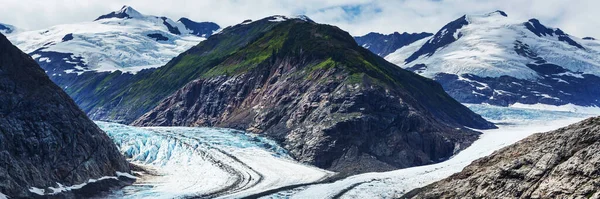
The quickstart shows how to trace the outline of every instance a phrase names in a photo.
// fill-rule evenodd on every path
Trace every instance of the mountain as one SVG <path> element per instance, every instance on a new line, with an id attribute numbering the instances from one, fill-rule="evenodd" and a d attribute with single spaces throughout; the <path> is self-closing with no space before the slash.
<path id="1" fill-rule="evenodd" d="M 596 117 L 547 133 L 536 134 L 498 151 L 489 156 L 476 160 L 460 172 L 448 178 L 419 189 L 409 192 L 403 198 L 486 198 L 492 196 L 496 198 L 600 198 L 600 191 L 598 167 L 600 163 L 600 117 Z"/>
<path id="2" fill-rule="evenodd" d="M 128 164 L 107 135 L 94 124 L 77 106 L 69 96 L 53 83 L 33 59 L 11 44 L 4 35 L 0 34 L 0 180 L 0 197 L 5 196 L 12 198 L 30 198 L 40 195 L 55 195 L 61 193 L 68 197 L 78 197 L 87 196 L 88 191 L 100 191 L 106 189 L 105 185 L 124 185 L 116 180 L 130 171 Z"/>
<path id="3" fill-rule="evenodd" d="M 590 39 L 580 39 L 572 36 L 557 28 L 550 28 L 533 19 L 524 22 L 512 20 L 505 12 L 498 11 L 481 15 L 466 15 L 447 24 L 434 35 L 399 49 L 386 57 L 387 60 L 409 70 L 438 81 L 451 96 L 463 103 L 484 103 L 505 106 L 523 104 L 565 105 L 570 104 L 582 106 L 600 106 L 600 64 L 600 42 Z"/>
<path id="4" fill-rule="evenodd" d="M 86 113 L 94 120 L 103 120 L 124 121 L 120 114 L 128 114 L 130 110 L 125 110 L 121 113 L 107 112 L 115 106 L 119 106 L 120 97 L 127 93 L 121 89 L 130 83 L 135 82 L 142 76 L 165 64 L 174 57 L 194 46 L 219 29 L 218 25 L 208 22 L 195 22 L 183 17 L 176 22 L 168 18 L 144 15 L 129 6 L 124 6 L 120 10 L 98 17 L 95 21 L 54 26 L 48 29 L 11 34 L 9 38 L 18 47 L 32 56 L 46 72 L 55 83 L 65 90 Z M 127 119 L 131 121 L 148 110 L 143 110 L 136 116 Z M 153 105 L 147 105 L 147 109 L 151 109 Z M 156 101 L 163 99 L 159 97 Z"/>
<path id="5" fill-rule="evenodd" d="M 219 29 L 217 24 L 206 22 L 198 23 L 183 17 L 177 22 L 165 17 L 160 17 L 142 14 L 128 6 L 123 6 L 120 10 L 98 17 L 95 21 L 53 26 L 47 29 L 22 32 L 12 35 L 8 38 L 22 50 L 31 55 L 50 76 L 54 80 L 61 76 L 73 74 L 81 74 L 88 71 L 99 72 L 120 70 L 134 73 L 146 68 L 151 68 L 163 65 L 172 58 L 195 45 Z M 68 85 L 59 85 L 63 87 Z"/>
<path id="6" fill-rule="evenodd" d="M 132 91 L 144 88 L 142 97 L 156 100 L 156 93 L 172 93 L 154 108 L 132 123 L 139 126 L 213 126 L 240 129 L 269 136 L 281 143 L 297 160 L 314 165 L 348 174 L 372 171 L 382 171 L 442 161 L 469 145 L 478 137 L 478 133 L 465 128 L 494 128 L 494 126 L 447 95 L 438 83 L 401 69 L 358 45 L 352 36 L 336 27 L 316 23 L 306 17 L 271 16 L 254 22 L 246 22 L 225 29 L 182 54 L 141 82 L 140 87 L 133 87 Z M 188 83 L 173 92 L 166 92 L 165 83 L 179 82 L 181 78 L 189 79 Z M 195 74 L 188 78 L 180 74 Z"/>
<path id="7" fill-rule="evenodd" d="M 401 34 L 397 32 L 390 34 L 386 35 L 379 33 L 372 32 L 363 36 L 359 36 L 355 37 L 356 42 L 361 46 L 382 57 L 384 57 L 397 50 L 414 42 L 433 35 L 432 33 L 428 33 L 424 32 L 420 33 L 407 33 L 405 32 Z"/>

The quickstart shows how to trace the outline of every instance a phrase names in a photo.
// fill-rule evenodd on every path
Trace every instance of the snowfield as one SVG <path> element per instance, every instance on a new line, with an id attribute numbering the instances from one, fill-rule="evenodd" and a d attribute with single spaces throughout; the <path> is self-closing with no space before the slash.
<path id="1" fill-rule="evenodd" d="M 74 64 L 74 68 L 64 71 L 68 73 L 76 73 L 80 74 L 86 71 L 96 71 L 100 72 L 120 70 L 126 72 L 134 73 L 143 69 L 159 67 L 186 50 L 206 39 L 195 35 L 180 22 L 176 22 L 170 19 L 149 15 L 144 15 L 130 7 L 125 7 L 119 11 L 127 14 L 131 17 L 126 19 L 116 18 L 104 18 L 97 21 L 58 25 L 46 29 L 20 32 L 8 35 L 8 39 L 21 50 L 29 54 L 35 59 L 39 58 L 38 62 L 64 61 L 65 63 Z M 61 60 L 50 60 L 47 56 L 53 56 L 53 53 L 71 54 L 69 59 Z M 173 34 L 165 24 L 168 24 L 178 30 L 181 34 Z M 154 34 L 155 38 L 149 36 Z"/>
<path id="2" fill-rule="evenodd" d="M 436 50 L 431 56 L 423 55 L 408 64 L 404 61 L 427 42 L 438 38 L 428 37 L 401 48 L 385 57 L 385 59 L 403 68 L 409 68 L 419 64 L 427 64 L 427 69 L 418 73 L 429 78 L 434 78 L 436 74 L 441 73 L 455 74 L 460 76 L 464 74 L 472 74 L 482 77 L 499 77 L 504 75 L 522 79 L 532 80 L 539 78 L 538 73 L 525 65 L 533 61 L 516 53 L 515 48 L 518 41 L 526 45 L 540 57 L 549 62 L 564 67 L 569 70 L 579 73 L 600 76 L 600 42 L 592 40 L 585 40 L 571 36 L 569 38 L 586 48 L 582 49 L 559 40 L 558 35 L 539 37 L 526 28 L 525 24 L 530 22 L 524 22 L 495 13 L 481 15 L 466 15 L 466 19 L 469 24 L 457 30 L 454 36 L 455 41 Z M 446 30 L 439 30 L 443 33 Z"/>
<path id="3" fill-rule="evenodd" d="M 160 198 L 174 198 L 195 196 L 231 198 L 237 198 L 284 186 L 320 181 L 335 173 L 295 162 L 282 147 L 273 141 L 256 135 L 228 129 L 214 128 L 162 127 L 153 127 L 141 128 L 112 123 L 96 122 L 113 139 L 119 148 L 131 162 L 146 169 L 148 173 L 143 174 L 134 185 L 127 187 L 109 196 L 115 198 L 141 198 L 145 197 Z"/>

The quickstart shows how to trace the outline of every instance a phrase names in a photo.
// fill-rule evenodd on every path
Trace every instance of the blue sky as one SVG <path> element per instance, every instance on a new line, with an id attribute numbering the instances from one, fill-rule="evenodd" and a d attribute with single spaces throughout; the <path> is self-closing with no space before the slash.
<path id="1" fill-rule="evenodd" d="M 197 21 L 212 21 L 224 26 L 236 24 L 246 19 L 258 19 L 269 15 L 282 14 L 286 15 L 305 14 L 317 22 L 330 24 L 338 26 L 354 35 L 362 35 L 372 31 L 385 33 L 400 32 L 435 32 L 445 24 L 465 14 L 481 14 L 503 9 L 512 18 L 525 21 L 531 18 L 538 18 L 546 25 L 563 29 L 568 33 L 580 37 L 591 36 L 600 37 L 600 14 L 596 11 L 600 6 L 600 1 L 596 0 L 301 0 L 221 0 L 217 1 L 201 0 L 174 0 L 167 3 L 157 0 L 88 0 L 84 1 L 68 0 L 3 0 L 2 11 L 0 11 L 0 23 L 7 23 L 21 28 L 31 30 L 45 28 L 53 25 L 86 21 L 90 21 L 103 14 L 120 9 L 122 5 L 130 5 L 144 14 L 165 16 L 177 19 L 181 17 L 187 17 Z"/>

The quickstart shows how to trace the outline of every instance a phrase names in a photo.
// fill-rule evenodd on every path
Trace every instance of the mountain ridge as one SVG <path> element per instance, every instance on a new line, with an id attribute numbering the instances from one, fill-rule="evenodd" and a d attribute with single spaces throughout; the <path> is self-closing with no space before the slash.
<path id="1" fill-rule="evenodd" d="M 523 22 L 512 19 L 505 13 L 497 11 L 489 14 L 479 15 L 465 15 L 441 28 L 434 36 L 417 41 L 387 56 L 387 60 L 413 72 L 438 81 L 450 95 L 462 103 L 489 104 L 503 106 L 509 106 L 517 104 L 535 105 L 540 104 L 559 106 L 563 105 L 600 106 L 598 99 L 600 92 L 596 85 L 600 82 L 600 59 L 597 58 L 600 53 L 600 43 L 593 40 L 580 39 L 569 35 L 558 28 L 550 28 L 533 19 Z"/>

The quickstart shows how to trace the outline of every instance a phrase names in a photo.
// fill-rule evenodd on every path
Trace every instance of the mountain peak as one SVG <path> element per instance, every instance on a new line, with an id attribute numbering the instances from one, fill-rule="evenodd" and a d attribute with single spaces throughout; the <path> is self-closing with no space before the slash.
<path id="1" fill-rule="evenodd" d="M 130 6 L 124 5 L 118 12 L 120 13 L 124 13 L 129 15 L 130 17 L 141 16 L 142 16 L 142 14 Z"/>
<path id="2" fill-rule="evenodd" d="M 143 17 L 143 15 L 139 12 L 130 6 L 124 5 L 120 10 L 114 11 L 108 14 L 102 15 L 95 20 L 95 21 L 103 19 L 114 18 L 127 19 L 132 18 L 136 18 Z"/>
<path id="3" fill-rule="evenodd" d="M 501 16 L 508 17 L 508 16 L 505 12 L 500 10 L 496 10 L 496 11 L 486 14 L 486 16 L 499 16 L 497 15 Z"/>

